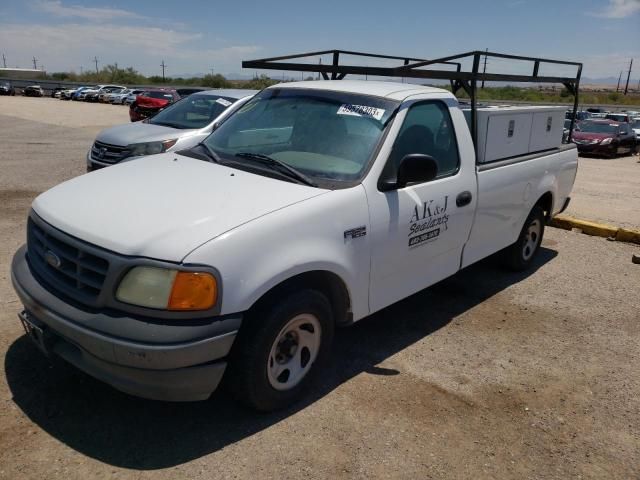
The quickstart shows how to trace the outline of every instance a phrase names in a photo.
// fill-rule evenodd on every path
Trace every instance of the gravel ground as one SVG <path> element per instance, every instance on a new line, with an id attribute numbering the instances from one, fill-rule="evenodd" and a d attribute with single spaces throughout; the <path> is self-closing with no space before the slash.
<path id="1" fill-rule="evenodd" d="M 597 221 L 617 226 L 640 230 L 640 155 L 610 159 L 581 157 L 570 204 L 565 214 L 581 219 Z"/>
<path id="2" fill-rule="evenodd" d="M 640 265 L 631 264 L 632 253 L 640 253 L 640 247 L 549 228 L 534 269 L 524 274 L 505 273 L 488 259 L 349 328 L 338 332 L 332 362 L 320 385 L 304 402 L 277 414 L 259 415 L 239 407 L 222 391 L 206 402 L 183 405 L 148 401 L 124 395 L 60 362 L 48 363 L 24 336 L 16 316 L 21 307 L 9 283 L 10 256 L 24 240 L 25 219 L 31 200 L 40 191 L 83 172 L 85 152 L 108 115 L 114 115 L 112 122 L 126 121 L 126 109 L 114 106 L 75 104 L 46 99 L 0 98 L 0 275 L 0 351 L 4 360 L 0 369 L 0 478 L 124 478 L 128 479 L 225 478 L 324 478 L 623 479 L 640 478 L 640 379 L 637 373 L 639 357 Z M 55 120 L 29 121 L 31 107 Z M 80 107 L 82 122 L 66 110 Z"/>

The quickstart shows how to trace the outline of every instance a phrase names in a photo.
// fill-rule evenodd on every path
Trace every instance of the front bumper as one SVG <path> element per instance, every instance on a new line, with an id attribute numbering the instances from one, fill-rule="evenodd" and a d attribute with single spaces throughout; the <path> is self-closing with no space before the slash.
<path id="1" fill-rule="evenodd" d="M 85 311 L 66 302 L 43 287 L 31 272 L 26 255 L 26 247 L 22 246 L 14 256 L 11 273 L 12 283 L 26 310 L 26 316 L 43 329 L 51 352 L 59 356 L 88 374 L 124 392 L 149 399 L 176 401 L 194 401 L 208 398 L 221 381 L 226 365 L 224 358 L 228 355 L 242 320 L 241 314 L 210 319 L 203 321 L 179 321 L 162 323 L 151 319 L 128 317 L 115 313 Z M 91 328 L 93 324 L 103 322 L 106 318 L 123 327 L 118 333 L 97 331 Z M 135 330 L 138 338 L 142 327 L 148 338 L 132 340 L 127 338 L 127 329 Z M 185 338 L 185 332 L 192 332 Z"/>
<path id="2" fill-rule="evenodd" d="M 606 145 L 596 144 L 584 144 L 576 143 L 577 148 L 579 153 L 589 154 L 596 155 L 603 155 L 608 156 L 617 154 L 617 144 L 611 143 Z"/>

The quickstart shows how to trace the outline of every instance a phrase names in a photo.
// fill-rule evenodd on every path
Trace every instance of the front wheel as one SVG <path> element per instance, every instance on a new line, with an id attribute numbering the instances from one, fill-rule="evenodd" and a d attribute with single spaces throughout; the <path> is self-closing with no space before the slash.
<path id="1" fill-rule="evenodd" d="M 271 411 L 285 407 L 296 401 L 309 386 L 317 372 L 328 358 L 334 331 L 334 322 L 330 304 L 326 296 L 315 290 L 301 290 L 274 301 L 250 314 L 238 335 L 226 374 L 235 396 L 239 401 L 259 411 Z"/>
<path id="2" fill-rule="evenodd" d="M 532 210 L 526 220 L 517 241 L 503 251 L 503 257 L 505 265 L 510 269 L 516 271 L 522 271 L 527 269 L 532 263 L 539 248 L 544 234 L 545 222 L 544 211 L 540 206 L 536 205 Z"/>

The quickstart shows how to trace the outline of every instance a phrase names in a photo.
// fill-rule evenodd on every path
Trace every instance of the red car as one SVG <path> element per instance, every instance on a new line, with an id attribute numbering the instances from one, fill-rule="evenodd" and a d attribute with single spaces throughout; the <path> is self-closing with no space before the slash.
<path id="1" fill-rule="evenodd" d="M 632 153 L 636 150 L 636 141 L 635 134 L 628 123 L 619 122 L 612 120 L 604 119 L 602 120 L 589 120 L 581 122 L 578 126 L 579 130 L 573 131 L 572 140 L 577 146 L 579 153 L 584 154 L 592 154 L 610 157 L 614 157 L 619 154 Z"/>
<path id="2" fill-rule="evenodd" d="M 153 89 L 151 90 L 146 90 L 137 96 L 135 101 L 130 106 L 129 113 L 131 122 L 142 120 L 151 117 L 170 104 L 173 103 L 181 98 L 175 89 Z"/>

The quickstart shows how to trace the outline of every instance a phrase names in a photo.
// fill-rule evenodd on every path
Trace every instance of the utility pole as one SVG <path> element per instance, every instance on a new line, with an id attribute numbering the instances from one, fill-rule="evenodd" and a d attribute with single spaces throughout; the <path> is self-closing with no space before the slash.
<path id="1" fill-rule="evenodd" d="M 624 93 L 624 95 L 627 95 L 629 82 L 632 69 L 633 59 L 631 59 L 626 82 Z"/>
<path id="2" fill-rule="evenodd" d="M 94 60 L 96 73 L 97 74 L 99 73 L 98 68 L 98 61 L 97 56 L 94 56 Z"/>
<path id="3" fill-rule="evenodd" d="M 487 60 L 487 56 L 485 53 L 483 71 L 483 76 L 486 72 Z M 481 87 L 483 90 L 485 86 L 485 82 L 484 78 L 483 78 L 481 86 Z M 486 54 L 488 52 L 488 48 L 486 48 L 485 52 Z"/>
<path id="4" fill-rule="evenodd" d="M 83 67 L 81 64 L 80 69 L 80 75 L 84 74 L 83 73 Z"/>
<path id="5" fill-rule="evenodd" d="M 37 60 L 34 55 L 34 57 L 32 59 L 34 67 L 34 70 L 37 70 Z"/>
<path id="6" fill-rule="evenodd" d="M 622 71 L 620 71 L 619 77 L 617 85 L 616 92 L 619 92 L 620 82 L 621 81 Z"/>
<path id="7" fill-rule="evenodd" d="M 4 52 L 3 55 L 2 54 L 4 68 L 6 68 L 6 58 Z"/>
<path id="8" fill-rule="evenodd" d="M 166 65 L 163 59 L 162 62 L 160 66 L 162 67 L 162 76 L 163 84 L 165 81 L 165 71 Z"/>
<path id="9" fill-rule="evenodd" d="M 211 68 L 210 67 L 211 75 L 214 76 L 214 69 L 213 64 Z"/>

